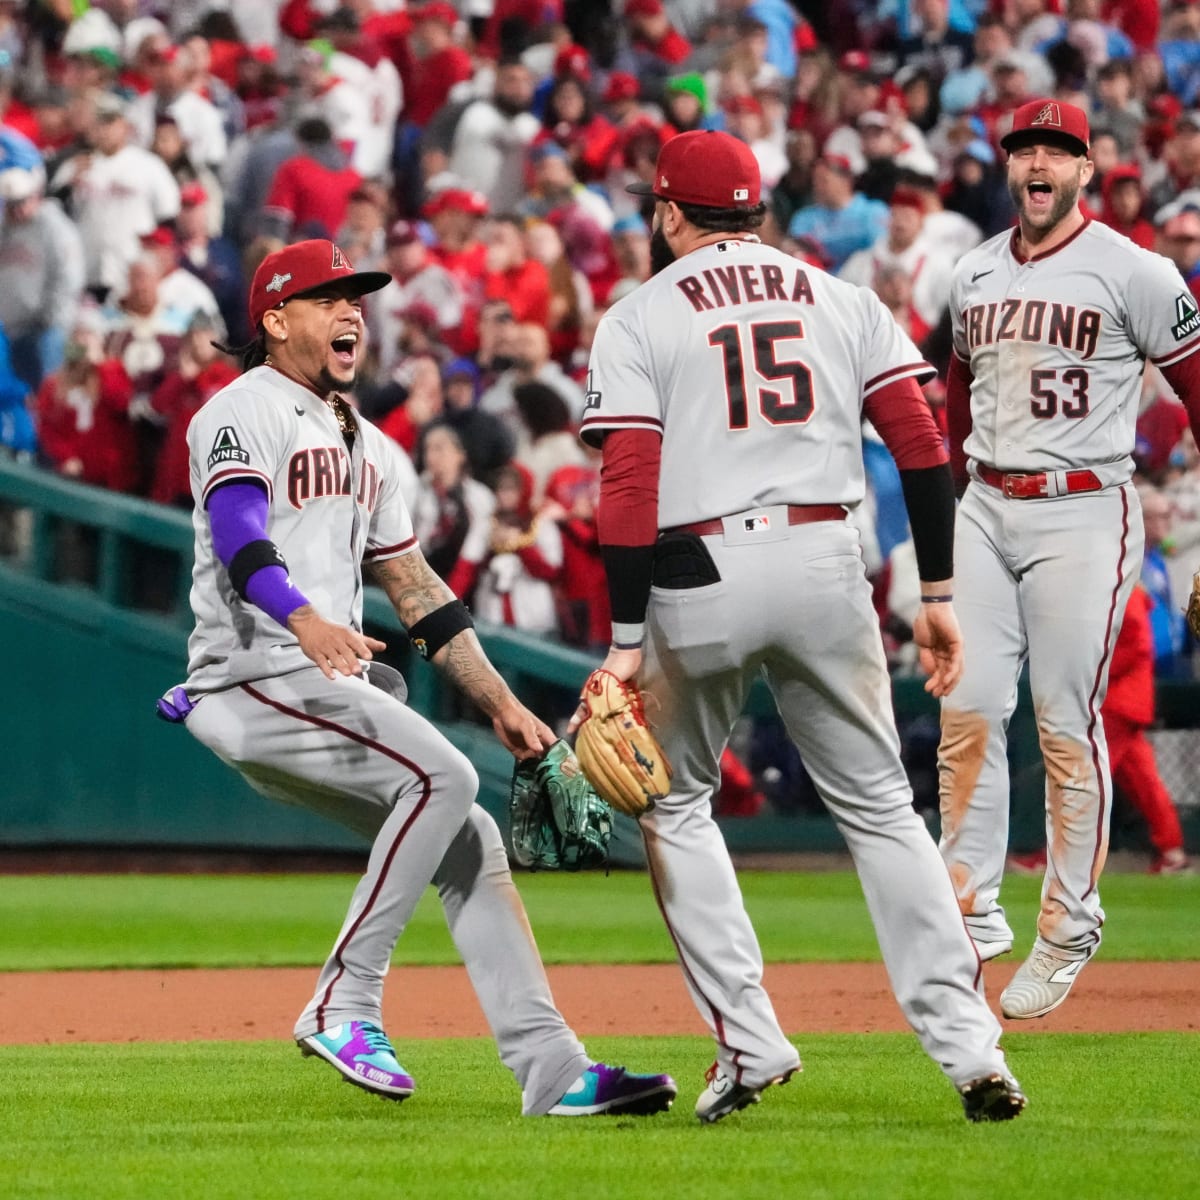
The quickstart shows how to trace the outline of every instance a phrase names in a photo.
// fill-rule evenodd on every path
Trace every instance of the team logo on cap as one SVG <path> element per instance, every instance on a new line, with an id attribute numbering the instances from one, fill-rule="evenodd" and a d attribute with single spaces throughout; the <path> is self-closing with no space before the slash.
<path id="1" fill-rule="evenodd" d="M 270 281 L 265 286 L 265 290 L 269 292 L 282 292 L 283 286 L 293 278 L 292 273 L 281 274 L 276 272 Z"/>
<path id="2" fill-rule="evenodd" d="M 1200 330 L 1200 311 L 1190 294 L 1182 293 L 1176 297 L 1175 302 L 1176 323 L 1172 328 L 1173 335 L 1178 342 Z"/>
<path id="3" fill-rule="evenodd" d="M 331 269 L 340 270 L 349 270 L 350 266 L 339 247 L 335 243 L 332 250 L 332 258 Z"/>
<path id="4" fill-rule="evenodd" d="M 733 200 L 736 202 L 748 200 L 749 192 L 748 188 L 735 188 L 733 191 Z"/>
<path id="5" fill-rule="evenodd" d="M 667 177 L 661 174 L 659 182 L 659 187 L 663 189 L 669 188 L 669 183 Z"/>
<path id="6" fill-rule="evenodd" d="M 1046 103 L 1030 122 L 1030 126 L 1042 126 L 1047 125 L 1061 128 L 1062 124 L 1060 109 L 1058 103 Z"/>

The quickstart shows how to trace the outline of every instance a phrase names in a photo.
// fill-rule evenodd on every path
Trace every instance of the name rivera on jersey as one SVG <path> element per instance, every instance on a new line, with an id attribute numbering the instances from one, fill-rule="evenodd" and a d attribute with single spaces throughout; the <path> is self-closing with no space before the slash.
<path id="1" fill-rule="evenodd" d="M 793 278 L 786 280 L 784 268 L 776 264 L 745 263 L 705 269 L 697 274 L 682 277 L 675 284 L 697 312 L 746 303 L 768 300 L 814 304 L 814 296 L 806 273 L 801 267 L 789 271 Z"/>

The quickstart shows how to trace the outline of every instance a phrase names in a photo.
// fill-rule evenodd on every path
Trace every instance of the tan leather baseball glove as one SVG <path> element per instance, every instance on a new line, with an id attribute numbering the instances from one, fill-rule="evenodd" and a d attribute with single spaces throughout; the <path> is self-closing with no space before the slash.
<path id="1" fill-rule="evenodd" d="M 1188 603 L 1185 611 L 1187 623 L 1193 637 L 1200 641 L 1200 570 L 1193 577 L 1192 587 Z"/>
<path id="2" fill-rule="evenodd" d="M 651 809 L 656 801 L 668 793 L 672 769 L 646 721 L 642 696 L 635 685 L 620 681 L 611 671 L 595 670 L 584 684 L 581 701 L 589 713 L 576 734 L 575 751 L 581 767 L 597 793 L 612 807 L 636 818 Z"/>

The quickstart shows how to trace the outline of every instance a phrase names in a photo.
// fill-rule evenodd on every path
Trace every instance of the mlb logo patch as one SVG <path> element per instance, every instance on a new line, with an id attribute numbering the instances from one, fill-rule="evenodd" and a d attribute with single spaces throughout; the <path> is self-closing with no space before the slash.
<path id="1" fill-rule="evenodd" d="M 735 202 L 748 201 L 749 191 L 747 188 L 735 188 L 733 191 L 733 198 Z"/>
<path id="2" fill-rule="evenodd" d="M 758 514 L 743 519 L 743 528 L 746 533 L 758 533 L 768 531 L 771 526 L 771 520 L 768 514 Z"/>
<path id="3" fill-rule="evenodd" d="M 1030 123 L 1031 126 L 1045 126 L 1062 127 L 1060 106 L 1055 103 L 1046 103 Z"/>

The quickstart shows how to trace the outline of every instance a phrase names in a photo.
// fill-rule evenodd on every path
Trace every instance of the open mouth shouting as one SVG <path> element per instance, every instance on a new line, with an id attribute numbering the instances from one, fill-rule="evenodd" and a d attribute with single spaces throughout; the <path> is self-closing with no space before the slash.
<path id="1" fill-rule="evenodd" d="M 1030 215 L 1035 216 L 1049 215 L 1054 207 L 1056 199 L 1054 189 L 1050 183 L 1044 180 L 1031 180 L 1026 186 L 1026 208 Z"/>
<path id="2" fill-rule="evenodd" d="M 340 334 L 332 340 L 331 347 L 334 359 L 339 367 L 345 370 L 354 370 L 359 342 L 359 333 L 352 330 Z"/>

